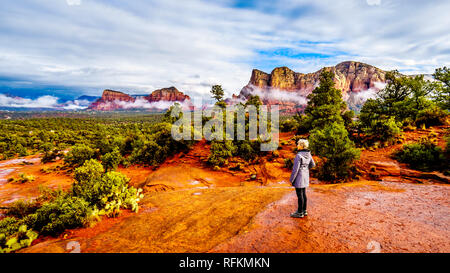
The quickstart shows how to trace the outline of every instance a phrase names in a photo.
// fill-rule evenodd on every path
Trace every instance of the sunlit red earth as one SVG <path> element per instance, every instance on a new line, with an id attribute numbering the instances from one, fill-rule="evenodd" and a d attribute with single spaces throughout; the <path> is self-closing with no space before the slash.
<path id="1" fill-rule="evenodd" d="M 293 158 L 294 141 L 290 141 L 292 134 L 281 134 L 280 141 L 289 141 L 288 145 L 283 145 L 278 158 L 266 157 L 255 165 L 250 165 L 239 171 L 223 168 L 216 172 L 204 163 L 209 153 L 209 146 L 204 142 L 198 142 L 188 154 L 179 154 L 167 160 L 157 169 L 136 166 L 118 169 L 130 178 L 132 185 L 144 189 L 145 195 L 138 213 L 124 212 L 117 218 L 105 218 L 93 226 L 68 231 L 57 238 L 41 237 L 21 252 L 69 252 L 68 243 L 75 241 L 79 243 L 81 252 L 372 252 L 450 252 L 450 198 L 449 178 L 437 173 L 424 173 L 412 170 L 390 158 L 390 153 L 402 144 L 363 152 L 357 166 L 364 172 L 360 180 L 342 184 L 324 184 L 314 178 L 308 192 L 308 217 L 301 219 L 290 218 L 289 214 L 296 210 L 296 195 L 287 182 L 291 171 L 284 168 L 283 158 Z M 62 171 L 43 174 L 40 170 L 44 167 L 53 167 L 61 163 L 40 164 L 38 156 L 0 162 L 0 206 L 5 206 L 20 198 L 30 199 L 39 195 L 39 185 L 68 189 L 72 182 L 71 176 Z M 7 178 L 17 175 L 22 172 L 35 175 L 35 181 L 22 184 L 7 182 Z M 406 133 L 406 142 L 416 141 L 418 137 L 427 135 L 430 130 L 418 130 Z M 376 166 L 377 181 L 371 180 L 368 172 L 371 166 Z M 442 139 L 445 128 L 437 126 L 439 145 L 445 145 Z M 235 159 L 230 161 L 230 168 L 244 161 Z M 257 174 L 256 180 L 249 179 L 253 173 Z M 23 165 L 24 159 L 33 165 Z"/>

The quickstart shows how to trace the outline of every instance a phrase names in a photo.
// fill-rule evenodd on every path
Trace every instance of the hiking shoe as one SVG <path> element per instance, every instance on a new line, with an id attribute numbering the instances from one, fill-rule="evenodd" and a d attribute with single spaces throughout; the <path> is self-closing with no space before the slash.
<path id="1" fill-rule="evenodd" d="M 304 216 L 304 214 L 303 213 L 295 212 L 290 215 L 290 216 L 294 218 L 303 218 Z"/>
<path id="2" fill-rule="evenodd" d="M 304 217 L 305 216 L 309 215 L 308 214 L 306 210 L 303 212 Z"/>

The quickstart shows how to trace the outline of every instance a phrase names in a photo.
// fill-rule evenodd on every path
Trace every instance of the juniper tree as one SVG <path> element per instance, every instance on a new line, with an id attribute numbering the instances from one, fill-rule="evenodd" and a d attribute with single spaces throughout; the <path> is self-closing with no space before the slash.
<path id="1" fill-rule="evenodd" d="M 343 116 L 352 116 L 344 113 L 347 107 L 342 98 L 341 90 L 337 89 L 333 80 L 334 74 L 329 71 L 323 71 L 320 77 L 320 84 L 309 96 L 309 101 L 305 111 L 307 117 L 310 121 L 312 129 L 310 137 L 312 152 L 324 159 L 323 163 L 320 165 L 319 174 L 320 179 L 328 181 L 338 181 L 348 179 L 351 175 L 350 169 L 351 169 L 354 161 L 359 155 L 359 150 L 355 149 L 353 142 L 349 139 Z"/>
<path id="2" fill-rule="evenodd" d="M 435 91 L 437 91 L 436 98 L 438 102 L 443 109 L 450 110 L 450 68 L 445 67 L 436 69 L 434 74 L 433 75 L 434 78 L 442 83 L 442 85 Z"/>
<path id="3" fill-rule="evenodd" d="M 224 94 L 224 90 L 223 90 L 221 85 L 213 85 L 211 91 L 212 97 L 217 101 L 215 102 L 219 102 L 223 101 Z"/>

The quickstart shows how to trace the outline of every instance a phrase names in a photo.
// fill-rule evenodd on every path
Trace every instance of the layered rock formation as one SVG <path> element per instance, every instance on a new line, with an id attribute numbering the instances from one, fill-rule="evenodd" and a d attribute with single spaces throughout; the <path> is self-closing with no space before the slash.
<path id="1" fill-rule="evenodd" d="M 121 109 L 125 108 L 123 103 L 134 103 L 136 99 L 133 97 L 129 95 L 122 92 L 107 89 L 105 90 L 104 90 L 101 98 L 91 104 L 88 108 L 88 109 L 100 111 L 111 111 Z"/>
<path id="2" fill-rule="evenodd" d="M 174 87 L 168 87 L 170 88 L 165 88 L 153 91 L 150 95 L 145 97 L 149 102 L 166 101 L 177 101 L 182 102 L 186 100 L 190 100 L 190 97 L 182 92 L 181 92 Z"/>
<path id="3" fill-rule="evenodd" d="M 133 96 L 117 91 L 107 89 L 103 91 L 102 97 L 90 105 L 88 109 L 92 110 L 101 111 L 111 111 L 127 109 L 160 109 L 162 104 L 157 105 L 154 103 L 161 102 L 183 102 L 191 98 L 178 90 L 174 87 L 173 87 L 156 90 L 147 96 Z"/>
<path id="4" fill-rule="evenodd" d="M 370 89 L 376 91 L 380 89 L 385 82 L 385 71 L 364 63 L 347 61 L 332 67 L 325 67 L 313 73 L 304 74 L 295 72 L 286 67 L 280 67 L 276 68 L 269 74 L 259 70 L 254 69 L 249 83 L 243 88 L 238 96 L 234 96 L 230 101 L 244 99 L 251 95 L 259 95 L 262 99 L 264 104 L 271 105 L 280 105 L 280 109 L 289 112 L 294 112 L 302 109 L 306 101 L 306 96 L 310 94 L 314 88 L 318 86 L 320 79 L 320 74 L 325 70 L 332 71 L 335 75 L 334 80 L 337 88 L 342 90 L 344 98 L 351 98 L 356 93 Z"/>

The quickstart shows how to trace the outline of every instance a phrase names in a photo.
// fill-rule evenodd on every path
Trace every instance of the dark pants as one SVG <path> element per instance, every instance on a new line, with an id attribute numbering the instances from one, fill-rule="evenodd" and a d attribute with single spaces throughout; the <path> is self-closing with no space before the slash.
<path id="1" fill-rule="evenodd" d="M 294 188 L 296 189 L 296 193 L 298 198 L 298 212 L 302 212 L 306 211 L 307 207 L 307 201 L 306 192 L 306 188 Z"/>

